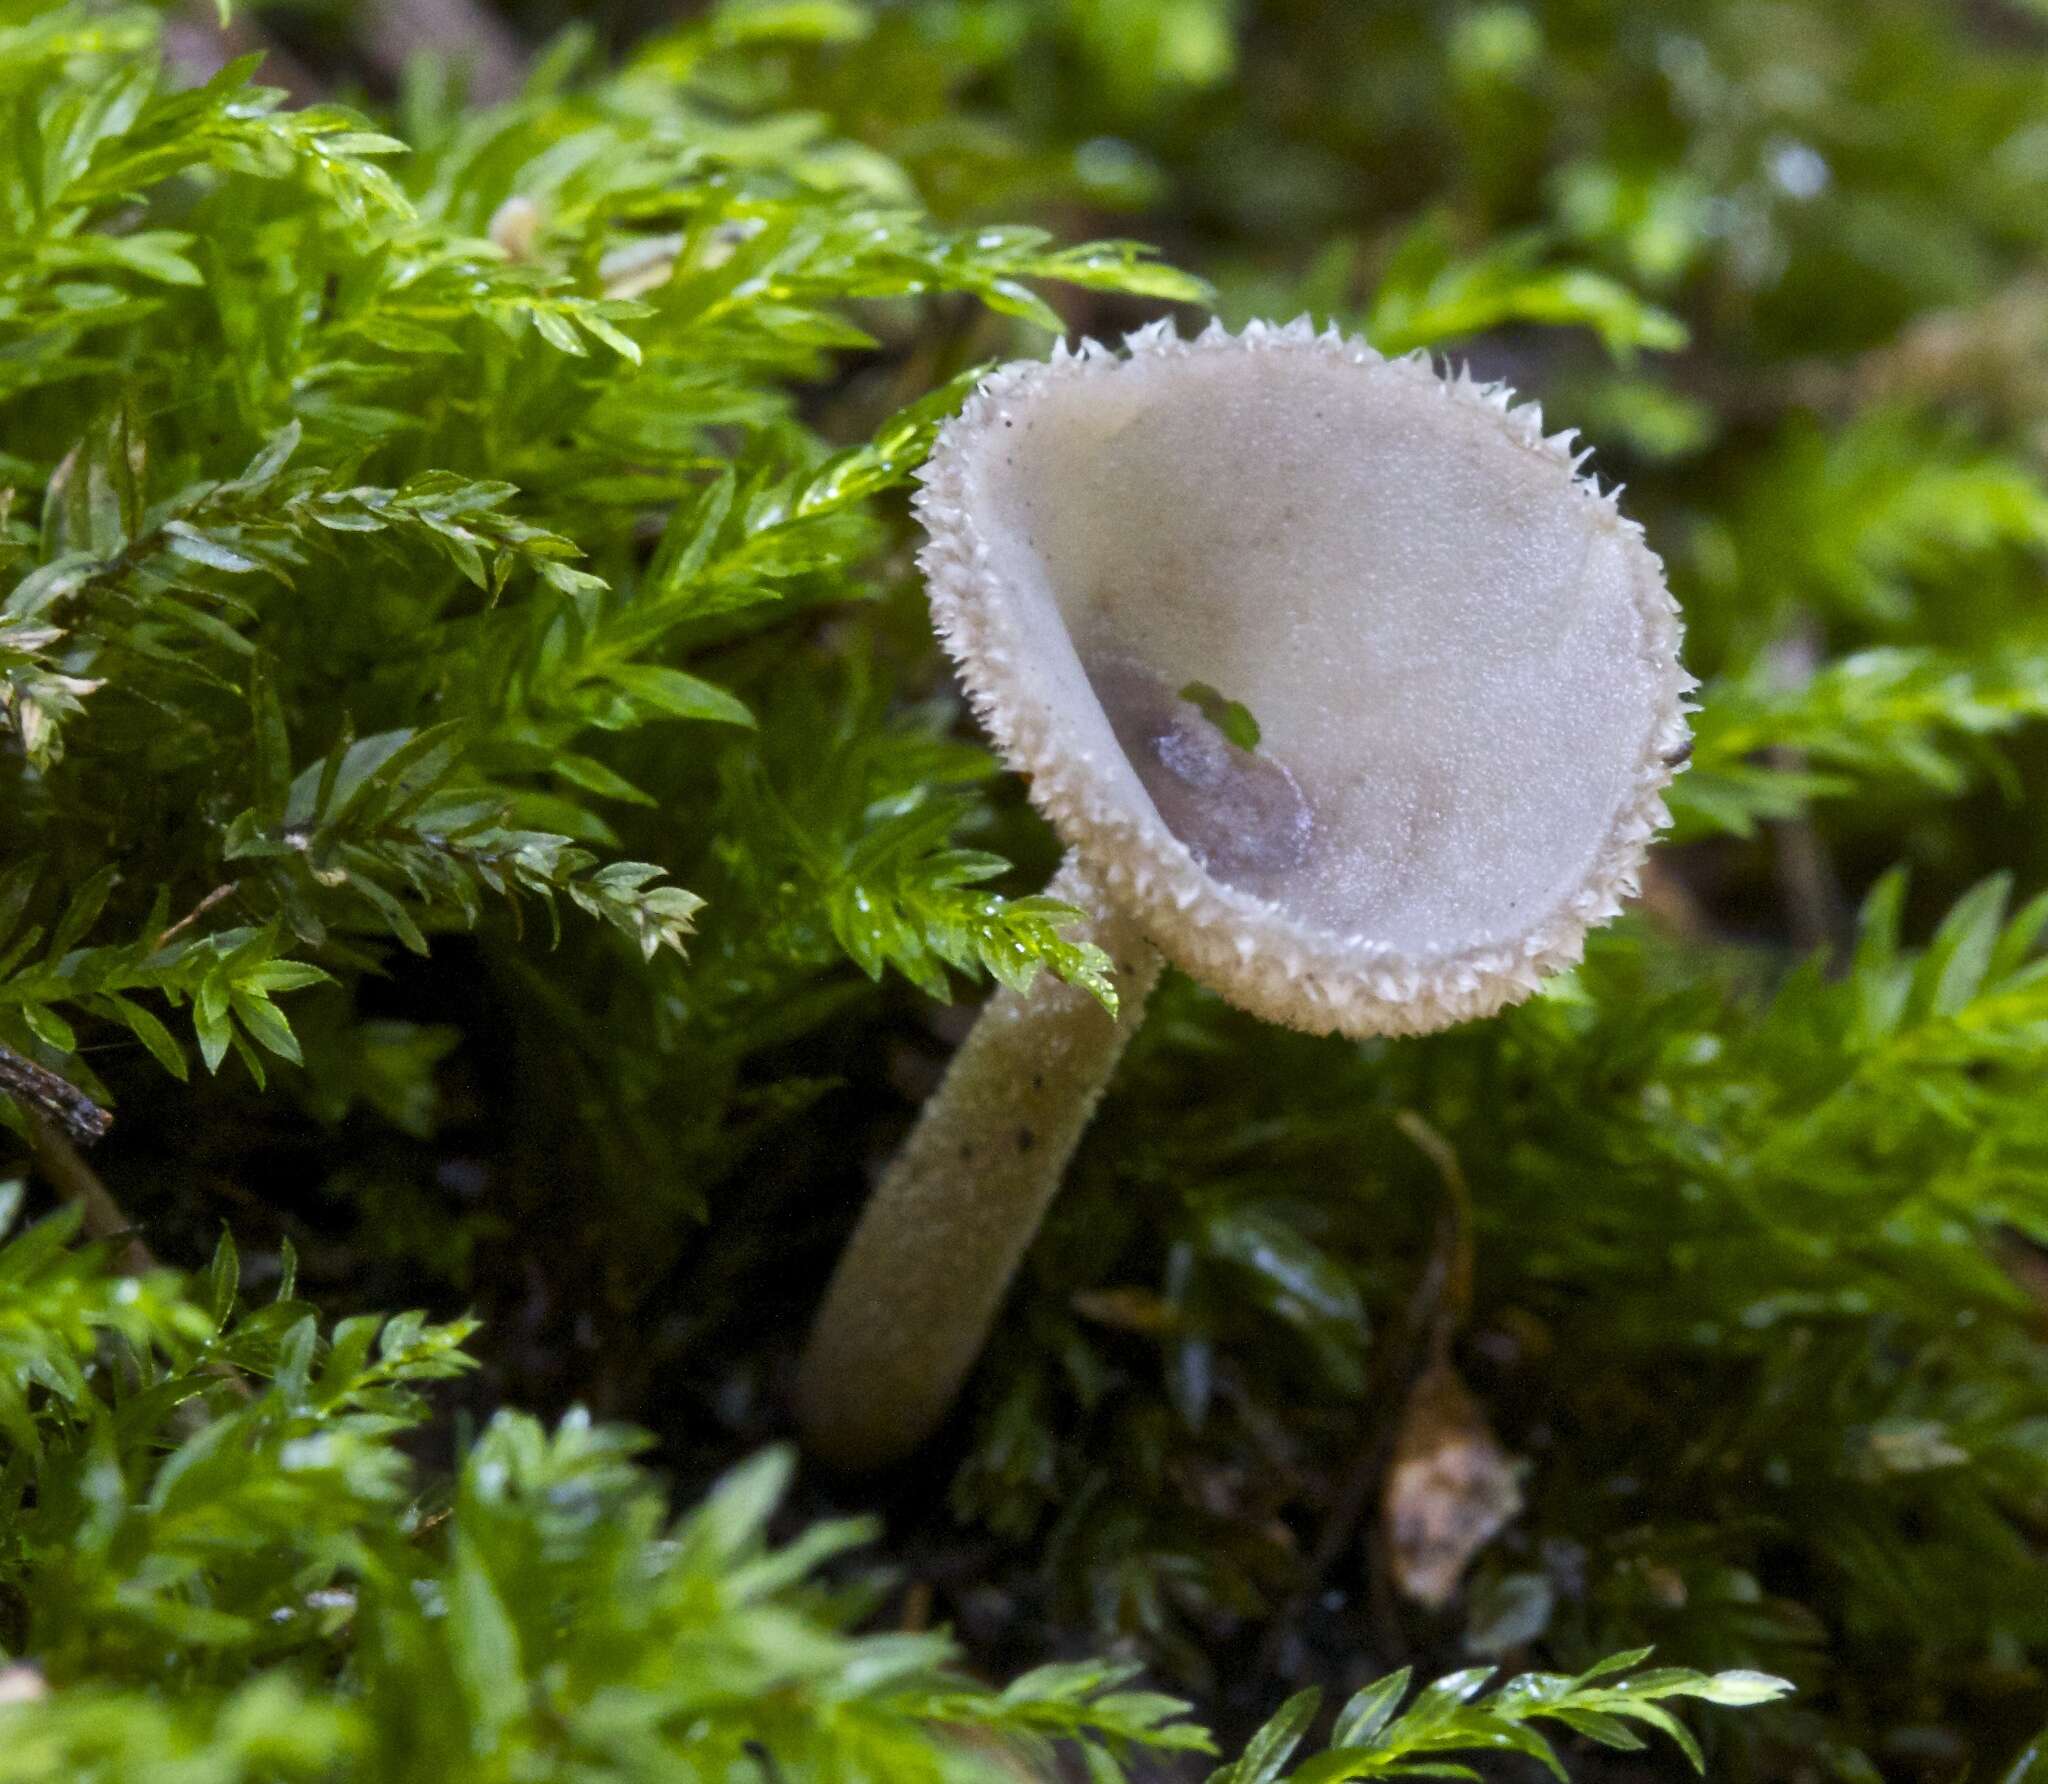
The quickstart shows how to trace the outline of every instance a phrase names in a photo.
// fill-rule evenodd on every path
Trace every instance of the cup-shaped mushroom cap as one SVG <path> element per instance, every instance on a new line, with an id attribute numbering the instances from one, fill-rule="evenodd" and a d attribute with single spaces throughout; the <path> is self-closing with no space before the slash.
<path id="1" fill-rule="evenodd" d="M 1182 340 L 1163 324 L 1129 337 L 1121 356 L 1096 344 L 997 369 L 939 436 L 918 496 L 934 618 L 984 725 L 1082 866 L 1176 964 L 1242 1008 L 1309 1031 L 1412 1034 L 1492 1012 L 1580 957 L 1585 931 L 1616 913 L 1666 812 L 1660 796 L 1687 737 L 1677 611 L 1640 529 L 1579 469 L 1567 435 L 1545 437 L 1539 411 L 1506 393 L 1299 323 Z"/>

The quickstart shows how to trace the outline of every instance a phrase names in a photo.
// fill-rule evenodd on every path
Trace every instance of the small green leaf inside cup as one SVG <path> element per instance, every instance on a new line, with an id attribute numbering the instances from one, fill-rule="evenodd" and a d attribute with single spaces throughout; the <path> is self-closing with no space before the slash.
<path id="1" fill-rule="evenodd" d="M 1256 750 L 1260 742 L 1261 730 L 1254 716 L 1243 703 L 1229 699 L 1207 683 L 1193 680 L 1179 690 L 1179 697 L 1193 704 L 1230 744 L 1248 753 Z"/>

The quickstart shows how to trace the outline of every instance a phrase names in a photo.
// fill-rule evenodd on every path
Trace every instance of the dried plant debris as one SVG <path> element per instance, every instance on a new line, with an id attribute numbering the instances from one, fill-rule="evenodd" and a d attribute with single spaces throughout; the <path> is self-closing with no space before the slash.
<path id="1" fill-rule="evenodd" d="M 1426 1607 L 1438 1610 L 1452 1601 L 1471 1562 L 1523 1508 L 1520 1478 L 1525 1466 L 1502 1447 L 1482 1409 L 1448 1361 L 1439 1359 L 1429 1366 L 1414 1385 L 1401 1418 L 1382 1496 L 1382 1524 L 1396 1584 L 1405 1596 Z"/>

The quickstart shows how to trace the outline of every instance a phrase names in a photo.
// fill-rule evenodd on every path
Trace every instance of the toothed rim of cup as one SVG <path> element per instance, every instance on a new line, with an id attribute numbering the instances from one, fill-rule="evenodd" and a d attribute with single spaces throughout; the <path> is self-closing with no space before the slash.
<path id="1" fill-rule="evenodd" d="M 1537 403 L 1516 404 L 1506 385 L 1477 383 L 1463 366 L 1444 376 L 1423 351 L 1390 361 L 1364 342 L 1301 321 L 1282 326 L 1253 322 L 1236 335 L 1215 324 L 1190 341 L 1163 320 L 1125 337 L 1121 354 L 1092 340 L 1056 347 L 1049 360 L 1008 363 L 991 372 L 936 438 L 913 503 L 929 537 L 919 556 L 938 634 L 955 662 L 976 714 L 1011 767 L 1027 775 L 1030 797 L 1103 892 L 1131 915 L 1168 959 L 1238 1007 L 1292 1028 L 1357 1036 L 1424 1033 L 1492 1013 L 1533 993 L 1545 977 L 1579 962 L 1588 930 L 1612 918 L 1635 892 L 1649 842 L 1670 819 L 1662 796 L 1688 735 L 1686 694 L 1698 684 L 1679 664 L 1680 616 L 1640 525 L 1619 512 L 1619 487 L 1603 491 L 1572 449 L 1572 430 L 1545 436 Z M 1135 806 L 1056 737 L 1056 722 L 1007 665 L 1024 649 L 1010 630 L 1009 591 L 996 575 L 966 487 L 973 449 L 1020 407 L 1059 383 L 1110 376 L 1135 361 L 1246 352 L 1310 354 L 1391 374 L 1494 420 L 1506 441 L 1546 456 L 1568 471 L 1570 494 L 1627 544 L 1643 659 L 1657 672 L 1661 696 L 1624 797 L 1580 884 L 1513 938 L 1423 956 L 1303 922 L 1272 902 L 1212 878 L 1149 806 Z"/>

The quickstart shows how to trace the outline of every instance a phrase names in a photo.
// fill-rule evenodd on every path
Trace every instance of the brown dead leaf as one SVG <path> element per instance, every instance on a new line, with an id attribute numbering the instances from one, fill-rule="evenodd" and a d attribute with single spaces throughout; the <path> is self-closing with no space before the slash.
<path id="1" fill-rule="evenodd" d="M 1405 1408 L 1383 1494 L 1383 1521 L 1397 1586 L 1411 1600 L 1436 1609 L 1452 1600 L 1470 1560 L 1522 1509 L 1518 1464 L 1493 1435 L 1481 1408 L 1447 1361 L 1437 1360 L 1418 1379 Z"/>

